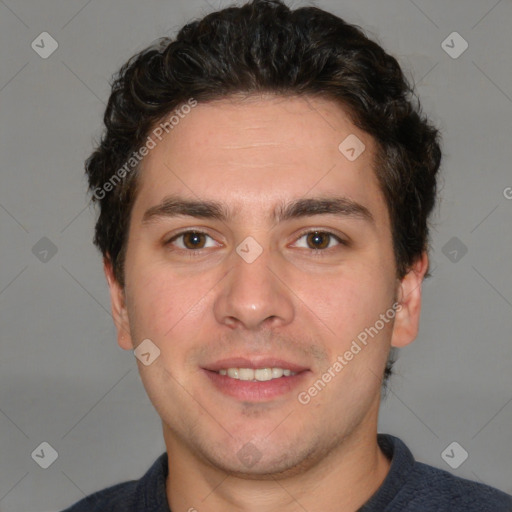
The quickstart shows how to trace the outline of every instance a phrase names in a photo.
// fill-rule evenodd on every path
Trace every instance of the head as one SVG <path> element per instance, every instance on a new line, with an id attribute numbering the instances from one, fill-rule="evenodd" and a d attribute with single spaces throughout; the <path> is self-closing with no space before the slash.
<path id="1" fill-rule="evenodd" d="M 106 131 L 86 164 L 90 189 L 100 209 L 94 240 L 103 254 L 120 346 L 130 350 L 149 338 L 161 353 L 150 366 L 139 365 L 145 388 L 162 418 L 169 442 L 184 446 L 202 460 L 239 473 L 285 471 L 326 455 L 341 439 L 357 432 L 358 427 L 376 418 L 380 385 L 390 372 L 389 349 L 409 344 L 417 334 L 421 301 L 421 283 L 428 270 L 428 219 L 435 202 L 437 174 L 441 157 L 438 132 L 425 117 L 396 60 L 353 25 L 314 7 L 291 10 L 278 0 L 256 0 L 241 7 L 223 9 L 185 26 L 174 39 L 165 38 L 129 60 L 116 76 L 104 118 Z M 217 369 L 223 360 L 241 357 L 253 360 L 270 355 L 294 365 L 301 378 L 299 388 L 260 400 L 243 400 L 219 389 Z M 237 452 L 251 442 L 263 457 L 249 469 Z M 340 367 L 333 364 L 349 351 L 354 355 Z M 297 391 L 306 391 L 307 399 L 297 400 Z"/>

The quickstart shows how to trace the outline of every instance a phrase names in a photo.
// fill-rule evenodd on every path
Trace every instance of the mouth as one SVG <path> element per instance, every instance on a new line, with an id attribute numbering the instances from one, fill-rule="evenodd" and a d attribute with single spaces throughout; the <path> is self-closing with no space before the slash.
<path id="1" fill-rule="evenodd" d="M 308 368 L 297 364 L 272 358 L 247 359 L 243 358 L 233 358 L 217 362 L 202 369 L 211 382 L 218 391 L 233 398 L 247 402 L 259 402 L 268 401 L 287 394 L 295 390 L 310 372 Z"/>
<path id="2" fill-rule="evenodd" d="M 255 369 L 251 368 L 235 368 L 222 369 L 219 370 L 219 375 L 227 376 L 227 377 L 244 381 L 263 382 L 284 377 L 294 376 L 296 373 L 287 368 L 274 367 L 258 368 Z"/>

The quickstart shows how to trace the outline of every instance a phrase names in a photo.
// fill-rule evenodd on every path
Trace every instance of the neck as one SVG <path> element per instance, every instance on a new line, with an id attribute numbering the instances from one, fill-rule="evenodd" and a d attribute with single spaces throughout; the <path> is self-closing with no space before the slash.
<path id="1" fill-rule="evenodd" d="M 376 416 L 375 422 L 365 429 L 360 428 L 345 437 L 339 446 L 306 470 L 298 471 L 291 476 L 273 475 L 243 477 L 231 475 L 202 461 L 189 450 L 164 427 L 164 433 L 169 461 L 169 473 L 166 484 L 169 507 L 174 512 L 188 511 L 209 512 L 258 512 L 262 510 L 273 512 L 285 512 L 301 510 L 322 510 L 326 512 L 355 511 L 373 495 L 383 482 L 389 470 L 390 462 L 377 445 Z"/>

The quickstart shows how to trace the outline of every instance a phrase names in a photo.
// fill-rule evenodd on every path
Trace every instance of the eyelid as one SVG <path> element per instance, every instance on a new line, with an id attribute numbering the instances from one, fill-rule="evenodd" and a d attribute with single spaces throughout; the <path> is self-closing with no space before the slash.
<path id="1" fill-rule="evenodd" d="M 317 232 L 331 237 L 337 241 L 339 245 L 349 245 L 349 242 L 341 235 L 326 228 L 313 228 L 304 228 L 299 234 L 294 236 L 294 241 L 292 245 L 302 238 L 306 235 Z M 173 234 L 170 238 L 166 239 L 163 243 L 164 247 L 170 244 L 180 237 L 186 234 L 193 233 L 206 236 L 218 243 L 212 235 L 202 229 L 188 228 L 183 229 L 183 230 Z M 179 247 L 175 250 L 191 253 L 199 253 L 204 250 L 210 248 L 188 249 L 183 249 Z M 326 252 L 333 249 L 333 247 L 330 247 L 322 249 L 302 248 L 315 253 Z"/>
<path id="2" fill-rule="evenodd" d="M 344 237 L 338 233 L 326 228 L 305 228 L 300 234 L 295 236 L 294 244 L 306 235 L 317 232 L 318 233 L 329 236 L 335 239 L 339 245 L 349 246 L 349 241 Z M 315 253 L 326 252 L 335 247 L 330 247 L 323 249 L 315 249 L 307 248 L 305 249 Z"/>
<path id="3" fill-rule="evenodd" d="M 163 245 L 165 246 L 169 245 L 181 236 L 186 234 L 193 233 L 206 236 L 213 240 L 217 243 L 217 242 L 213 236 L 203 229 L 187 228 L 180 231 L 171 235 L 172 236 L 164 238 Z M 183 249 L 179 247 L 176 249 L 179 250 L 189 252 L 199 252 L 205 248 L 196 249 L 196 250 L 187 249 Z"/>

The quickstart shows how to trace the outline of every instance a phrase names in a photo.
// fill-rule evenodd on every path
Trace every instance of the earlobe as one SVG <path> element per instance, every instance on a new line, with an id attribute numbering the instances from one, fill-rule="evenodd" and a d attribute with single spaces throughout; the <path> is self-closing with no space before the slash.
<path id="1" fill-rule="evenodd" d="M 125 300 L 125 296 L 123 288 L 115 277 L 112 263 L 109 257 L 104 257 L 104 271 L 109 288 L 110 294 L 112 315 L 117 331 L 117 338 L 119 346 L 126 350 L 132 350 L 133 346 L 131 338 L 129 322 Z"/>
<path id="2" fill-rule="evenodd" d="M 423 252 L 400 282 L 398 292 L 398 303 L 401 305 L 396 314 L 391 343 L 392 346 L 400 348 L 412 343 L 418 334 L 421 305 L 422 291 L 422 283 L 425 275 L 428 269 L 428 257 L 426 252 Z"/>

